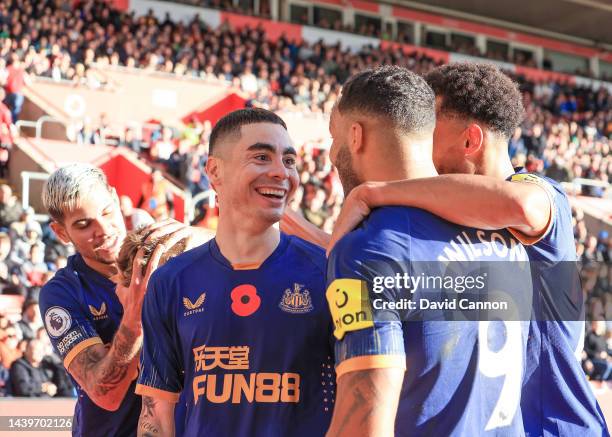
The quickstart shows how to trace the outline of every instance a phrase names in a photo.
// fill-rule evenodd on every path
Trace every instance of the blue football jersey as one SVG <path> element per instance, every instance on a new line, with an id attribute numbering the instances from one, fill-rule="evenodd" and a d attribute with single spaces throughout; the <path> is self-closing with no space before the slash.
<path id="1" fill-rule="evenodd" d="M 79 352 L 94 344 L 110 344 L 120 324 L 123 313 L 123 308 L 115 293 L 115 284 L 88 266 L 80 255 L 70 256 L 66 267 L 59 270 L 40 292 L 40 308 L 46 330 L 55 350 L 63 360 L 66 370 Z M 73 378 L 78 395 L 73 422 L 72 434 L 76 436 L 135 436 L 141 407 L 141 398 L 134 393 L 137 375 L 135 371 L 133 376 L 134 380 L 118 410 L 112 412 L 98 407 Z"/>
<path id="2" fill-rule="evenodd" d="M 549 195 L 552 211 L 550 222 L 543 236 L 535 238 L 524 235 L 514 230 L 510 230 L 518 239 L 527 244 L 526 249 L 532 265 L 534 292 L 534 312 L 527 349 L 527 367 L 521 402 L 526 433 L 529 436 L 596 436 L 609 435 L 603 414 L 581 367 L 580 357 L 583 347 L 585 329 L 583 296 L 577 276 L 576 258 L 571 209 L 567 197 L 562 187 L 555 180 L 520 171 L 511 177 L 511 181 L 537 184 L 543 187 Z"/>
<path id="3" fill-rule="evenodd" d="M 333 250 L 328 261 L 327 282 L 327 297 L 335 327 L 336 345 L 336 371 L 339 378 L 347 372 L 385 367 L 401 367 L 406 369 L 395 424 L 395 433 L 399 436 L 433 436 L 524 435 L 520 403 L 521 385 L 524 373 L 532 287 L 526 251 L 507 231 L 492 232 L 457 226 L 423 210 L 403 207 L 385 207 L 374 210 L 361 226 L 344 237 Z M 447 285 L 433 275 L 443 275 L 454 262 L 467 266 L 467 272 L 479 265 L 488 265 L 484 273 L 472 278 L 472 285 L 486 277 L 486 289 L 506 293 L 507 301 L 526 302 L 527 316 L 504 319 L 483 316 L 461 319 L 461 311 L 479 300 L 478 286 L 473 288 L 470 300 L 464 288 L 468 276 L 458 275 Z M 404 302 L 405 277 L 424 278 L 423 264 L 427 265 L 427 287 L 413 285 L 409 300 L 416 306 L 410 307 Z"/>
<path id="4" fill-rule="evenodd" d="M 181 397 L 185 414 L 181 428 L 185 436 L 323 436 L 328 428 L 333 408 L 335 375 L 333 367 L 332 325 L 324 294 L 325 256 L 323 250 L 298 238 L 281 234 L 280 242 L 274 252 L 259 266 L 232 266 L 221 253 L 214 239 L 169 261 L 152 276 L 143 306 L 144 342 L 137 393 L 176 402 Z"/>

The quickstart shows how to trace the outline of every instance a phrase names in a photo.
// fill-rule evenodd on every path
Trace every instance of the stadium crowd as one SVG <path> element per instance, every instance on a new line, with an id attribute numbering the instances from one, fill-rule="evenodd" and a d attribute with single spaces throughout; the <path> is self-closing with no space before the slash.
<path id="1" fill-rule="evenodd" d="M 95 87 L 104 86 L 103 69 L 115 66 L 134 67 L 174 74 L 195 76 L 234 87 L 253 105 L 269 109 L 319 115 L 329 115 L 344 80 L 355 72 L 370 66 L 389 64 L 404 66 L 418 73 L 424 73 L 436 66 L 436 62 L 425 56 L 366 47 L 357 53 L 321 43 L 295 42 L 282 38 L 275 43 L 266 41 L 264 28 L 232 30 L 225 22 L 217 29 L 210 29 L 196 16 L 187 24 L 172 22 L 169 17 L 160 21 L 151 13 L 138 17 L 113 11 L 103 2 L 87 1 L 79 3 L 74 14 L 68 1 L 32 2 L 28 0 L 14 0 L 0 4 L 0 24 L 4 38 L 0 50 L 0 81 L 5 87 L 13 122 L 17 121 L 23 98 L 22 89 L 30 75 Z M 565 182 L 580 177 L 609 182 L 612 174 L 612 162 L 608 137 L 612 131 L 612 97 L 606 88 L 592 90 L 552 81 L 532 82 L 516 76 L 523 91 L 528 116 L 509 144 L 509 151 L 516 164 Z M 127 127 L 117 142 L 143 153 L 154 162 L 162 165 L 194 193 L 209 188 L 202 170 L 205 161 L 206 139 L 211 125 L 195 122 L 181 131 L 164 125 L 145 138 L 135 129 Z M 115 136 L 103 118 L 97 121 L 83 119 L 75 129 L 75 139 L 84 143 L 100 143 L 110 136 Z M 586 187 L 583 194 L 602 196 L 603 188 Z M 6 162 L 4 155 L 0 152 L 0 162 Z M 212 6 L 224 7 L 223 1 Z"/>
<path id="2" fill-rule="evenodd" d="M 266 41 L 264 28 L 233 31 L 226 24 L 212 30 L 196 17 L 188 24 L 156 19 L 150 14 L 141 17 L 114 12 L 104 2 L 83 1 L 73 10 L 71 1 L 9 0 L 0 4 L 0 83 L 5 89 L 0 107 L 0 178 L 5 178 L 9 153 L 17 135 L 14 123 L 19 119 L 25 85 L 35 77 L 72 82 L 78 86 L 105 87 L 102 69 L 123 66 L 193 76 L 235 87 L 254 106 L 326 116 L 330 113 L 344 80 L 356 71 L 373 65 L 397 64 L 423 74 L 437 65 L 433 59 L 413 53 L 406 55 L 365 46 L 358 54 L 321 43 L 296 43 L 282 38 L 275 43 Z M 25 298 L 21 319 L 16 322 L 0 316 L 0 396 L 71 396 L 74 392 L 62 366 L 50 348 L 36 305 L 39 289 L 65 262 L 71 251 L 58 241 L 46 225 L 41 226 L 33 217 L 32 209 L 23 209 L 8 184 L 0 186 L 0 285 L 2 294 L 18 294 Z M 578 177 L 612 183 L 612 155 L 609 148 L 612 131 L 612 97 L 606 89 L 592 90 L 552 81 L 532 82 L 516 76 L 522 88 L 527 117 L 508 145 L 513 164 L 567 183 Z M 210 189 L 205 171 L 211 123 L 195 121 L 181 128 L 161 125 L 146 136 L 127 126 L 120 136 L 109 128 L 103 115 L 99 121 L 83 120 L 75 132 L 75 139 L 84 144 L 96 144 L 116 135 L 116 144 L 141 154 L 175 178 L 194 194 Z M 581 264 L 589 325 L 582 359 L 585 371 L 591 378 L 608 380 L 612 374 L 612 295 L 610 291 L 612 239 L 605 231 L 596 236 L 587 230 L 582 210 L 574 208 L 574 235 Z M 315 224 L 330 233 L 342 205 L 342 191 L 326 149 L 320 141 L 301 145 L 299 166 L 300 186 L 290 206 Z M 157 218 L 173 214 L 158 172 L 137 205 Z M 139 220 L 139 209 L 123 198 L 122 209 L 129 223 Z M 605 193 L 602 187 L 584 186 L 583 194 L 602 197 Z M 147 207 L 154 193 L 166 210 L 156 211 Z M 214 1 L 206 5 L 223 8 L 226 2 Z"/>

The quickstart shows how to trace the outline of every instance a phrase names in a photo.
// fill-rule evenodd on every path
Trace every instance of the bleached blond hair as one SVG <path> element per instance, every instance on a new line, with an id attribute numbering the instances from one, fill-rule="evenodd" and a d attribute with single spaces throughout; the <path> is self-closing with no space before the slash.
<path id="1" fill-rule="evenodd" d="M 109 184 L 105 175 L 99 168 L 89 164 L 79 163 L 75 163 L 60 168 L 53 172 L 44 184 L 42 197 L 43 203 L 48 213 L 52 219 L 58 222 L 62 222 L 64 218 L 65 213 L 74 209 L 78 206 L 80 200 L 86 196 L 95 188 L 101 186 L 111 191 Z"/>

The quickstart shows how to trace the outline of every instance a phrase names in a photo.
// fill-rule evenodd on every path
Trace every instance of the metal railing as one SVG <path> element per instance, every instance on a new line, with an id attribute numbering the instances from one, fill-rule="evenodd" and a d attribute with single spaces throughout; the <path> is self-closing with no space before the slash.
<path id="1" fill-rule="evenodd" d="M 29 207 L 29 200 L 30 180 L 38 180 L 45 181 L 51 176 L 47 173 L 24 171 L 21 172 L 22 184 L 22 207 L 25 209 Z M 35 214 L 34 217 L 37 220 L 43 222 L 48 220 L 48 215 L 44 214 Z"/>
<path id="2" fill-rule="evenodd" d="M 51 116 L 43 115 L 35 121 L 29 120 L 20 120 L 15 123 L 16 128 L 19 130 L 24 127 L 29 128 L 35 128 L 35 136 L 37 139 L 42 138 L 42 130 L 45 123 L 54 123 L 61 124 L 65 130 L 66 126 L 65 123 L 61 120 Z"/>
<path id="3" fill-rule="evenodd" d="M 203 191 L 192 197 L 191 197 L 189 206 L 187 203 L 187 195 L 186 198 L 186 214 L 186 218 L 187 216 L 190 224 L 195 219 L 196 207 L 202 200 L 208 199 L 208 206 L 210 210 L 216 207 L 216 194 L 214 190 L 210 189 L 209 190 Z M 186 193 L 188 192 L 186 189 Z"/>
<path id="4" fill-rule="evenodd" d="M 608 198 L 612 196 L 611 184 L 606 181 L 597 180 L 584 178 L 576 178 L 571 181 L 562 183 L 562 185 L 566 191 L 570 192 L 573 194 L 581 194 L 583 186 L 595 187 L 604 188 L 604 198 Z"/>

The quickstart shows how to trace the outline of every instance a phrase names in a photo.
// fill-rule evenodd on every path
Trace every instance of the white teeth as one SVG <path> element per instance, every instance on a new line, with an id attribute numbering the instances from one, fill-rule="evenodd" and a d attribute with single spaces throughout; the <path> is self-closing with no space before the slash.
<path id="1" fill-rule="evenodd" d="M 257 189 L 260 194 L 268 195 L 272 195 L 282 197 L 285 195 L 285 191 L 284 190 L 270 189 L 266 188 Z"/>

